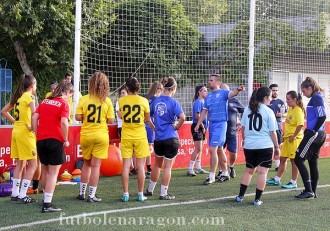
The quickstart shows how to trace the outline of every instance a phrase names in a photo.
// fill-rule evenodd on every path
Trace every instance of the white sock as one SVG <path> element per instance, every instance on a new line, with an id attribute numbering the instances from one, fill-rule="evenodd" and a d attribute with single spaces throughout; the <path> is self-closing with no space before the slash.
<path id="1" fill-rule="evenodd" d="M 229 165 L 229 168 L 234 168 L 234 163 L 233 165 Z"/>
<path id="2" fill-rule="evenodd" d="M 153 192 L 155 187 L 157 183 L 158 182 L 153 182 L 151 179 L 149 185 L 148 190 L 149 192 Z"/>
<path id="3" fill-rule="evenodd" d="M 166 196 L 167 195 L 168 187 L 168 186 L 161 185 L 161 189 L 160 196 Z"/>
<path id="4" fill-rule="evenodd" d="M 94 198 L 95 196 L 96 191 L 97 187 L 91 186 L 89 186 L 89 196 L 90 198 Z"/>
<path id="5" fill-rule="evenodd" d="M 19 195 L 19 198 L 23 198 L 26 197 L 26 194 L 31 181 L 26 179 L 23 179 L 22 182 Z"/>
<path id="6" fill-rule="evenodd" d="M 20 187 L 21 179 L 12 179 L 13 183 L 12 193 L 11 196 L 15 197 L 19 195 L 19 191 Z"/>
<path id="7" fill-rule="evenodd" d="M 295 181 L 292 179 L 289 181 L 293 184 L 297 184 L 297 181 Z"/>
<path id="8" fill-rule="evenodd" d="M 201 160 L 196 160 L 196 167 L 197 169 L 201 169 Z"/>
<path id="9" fill-rule="evenodd" d="M 280 164 L 280 160 L 275 160 L 275 168 L 278 168 Z"/>
<path id="10" fill-rule="evenodd" d="M 275 176 L 274 179 L 275 181 L 280 182 L 281 180 L 281 178 L 277 176 Z"/>
<path id="11" fill-rule="evenodd" d="M 193 170 L 194 168 L 195 161 L 190 160 L 189 170 Z"/>
<path id="12" fill-rule="evenodd" d="M 143 192 L 138 192 L 138 195 L 143 195 Z"/>
<path id="13" fill-rule="evenodd" d="M 209 174 L 209 178 L 212 180 L 215 180 L 215 173 L 214 172 L 210 172 Z"/>
<path id="14" fill-rule="evenodd" d="M 129 196 L 129 192 L 125 192 L 124 191 L 123 196 Z"/>
<path id="15" fill-rule="evenodd" d="M 53 195 L 53 193 L 49 193 L 45 192 L 44 191 L 43 196 L 44 203 L 51 203 Z"/>
<path id="16" fill-rule="evenodd" d="M 87 187 L 87 183 L 82 183 L 81 181 L 80 186 L 80 190 L 79 194 L 85 196 L 86 191 Z"/>
<path id="17" fill-rule="evenodd" d="M 221 175 L 224 176 L 228 176 L 228 171 L 222 171 Z"/>

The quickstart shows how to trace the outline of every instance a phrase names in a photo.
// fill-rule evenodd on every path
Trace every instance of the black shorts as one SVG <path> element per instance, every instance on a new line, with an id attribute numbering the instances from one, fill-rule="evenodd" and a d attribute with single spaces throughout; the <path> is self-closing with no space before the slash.
<path id="1" fill-rule="evenodd" d="M 205 140 L 205 133 L 203 133 L 203 130 L 201 126 L 198 131 L 199 132 L 195 132 L 194 129 L 196 127 L 196 123 L 192 123 L 191 128 L 191 133 L 194 141 L 201 141 Z"/>
<path id="2" fill-rule="evenodd" d="M 236 134 L 230 133 L 229 135 L 227 131 L 226 138 L 226 140 L 224 145 L 223 148 L 227 148 L 228 151 L 232 153 L 237 153 L 238 146 L 237 142 L 238 144 L 238 137 L 236 132 Z"/>
<path id="3" fill-rule="evenodd" d="M 46 139 L 37 141 L 37 150 L 40 161 L 42 164 L 47 166 L 50 165 L 60 165 L 64 163 L 65 161 L 65 154 L 62 142 L 56 139 L 50 138 L 52 139 Z"/>
<path id="4" fill-rule="evenodd" d="M 246 167 L 249 168 L 255 168 L 258 166 L 264 167 L 267 168 L 271 168 L 272 164 L 273 150 L 273 148 L 268 148 L 264 149 L 244 149 L 244 151 L 246 162 Z"/>
<path id="5" fill-rule="evenodd" d="M 171 139 L 156 141 L 154 143 L 154 151 L 156 156 L 160 157 L 164 157 L 167 159 L 172 159 L 177 156 L 178 150 L 179 146 L 180 148 L 180 143 L 178 138 L 169 138 Z"/>
<path id="6" fill-rule="evenodd" d="M 307 129 L 305 129 L 304 134 L 304 136 L 296 151 L 296 158 L 300 158 L 309 160 L 313 157 L 314 157 L 318 158 L 319 156 L 320 149 L 324 143 L 326 139 L 326 134 L 324 131 L 316 133 L 314 133 L 311 131 Z"/>

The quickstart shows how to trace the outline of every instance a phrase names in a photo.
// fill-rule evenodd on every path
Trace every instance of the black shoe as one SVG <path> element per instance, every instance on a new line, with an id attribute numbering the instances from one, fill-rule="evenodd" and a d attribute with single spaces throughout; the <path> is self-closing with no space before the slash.
<path id="1" fill-rule="evenodd" d="M 145 179 L 150 179 L 151 173 L 152 172 L 146 172 Z"/>
<path id="2" fill-rule="evenodd" d="M 167 195 L 161 196 L 158 198 L 161 200 L 171 200 L 175 199 L 175 196 L 168 194 Z"/>
<path id="3" fill-rule="evenodd" d="M 276 173 L 278 171 L 278 167 L 276 167 L 275 169 Z"/>
<path id="4" fill-rule="evenodd" d="M 62 209 L 55 207 L 57 206 L 51 205 L 48 207 L 43 207 L 42 209 L 42 213 L 54 212 L 58 212 L 63 210 Z"/>
<path id="5" fill-rule="evenodd" d="M 146 189 L 144 193 L 143 192 L 144 196 L 152 196 L 153 194 L 154 193 L 147 190 L 149 189 Z"/>
<path id="6" fill-rule="evenodd" d="M 215 177 L 220 177 L 222 175 L 222 171 L 220 170 L 219 169 L 217 176 Z"/>
<path id="7" fill-rule="evenodd" d="M 236 177 L 236 173 L 234 167 L 229 167 L 229 174 L 231 178 L 235 178 Z"/>
<path id="8" fill-rule="evenodd" d="M 305 191 L 303 191 L 298 195 L 294 196 L 297 198 L 300 199 L 311 199 L 315 198 L 315 194 L 312 192 L 308 192 L 304 190 Z"/>
<path id="9" fill-rule="evenodd" d="M 210 179 L 210 177 L 208 177 L 204 180 L 203 184 L 205 185 L 209 185 L 215 183 L 215 180 Z"/>
<path id="10" fill-rule="evenodd" d="M 216 180 L 221 183 L 226 182 L 224 181 L 229 181 L 230 180 L 229 176 L 226 176 L 222 175 L 218 177 L 216 177 Z"/>
<path id="11" fill-rule="evenodd" d="M 18 196 L 13 197 L 15 196 L 11 196 L 11 201 L 13 202 L 17 202 L 18 198 Z"/>
<path id="12" fill-rule="evenodd" d="M 316 193 L 314 193 L 314 198 L 317 198 L 318 197 Z"/>
<path id="13" fill-rule="evenodd" d="M 130 172 L 130 175 L 137 175 L 137 171 L 134 167 Z"/>
<path id="14" fill-rule="evenodd" d="M 83 195 L 79 194 L 76 198 L 79 200 L 85 200 L 85 195 Z"/>
<path id="15" fill-rule="evenodd" d="M 28 196 L 23 197 L 25 198 L 19 198 L 17 199 L 17 203 L 24 204 L 30 203 L 34 203 L 38 201 Z"/>
<path id="16" fill-rule="evenodd" d="M 99 198 L 95 195 L 93 198 L 89 197 L 88 196 L 87 202 L 93 203 L 94 202 L 101 202 L 102 200 L 103 199 Z"/>

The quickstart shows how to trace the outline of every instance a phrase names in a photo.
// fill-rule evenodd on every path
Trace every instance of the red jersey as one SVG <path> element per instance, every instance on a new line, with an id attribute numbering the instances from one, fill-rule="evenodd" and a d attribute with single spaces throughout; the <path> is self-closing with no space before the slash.
<path id="1" fill-rule="evenodd" d="M 70 111 L 69 104 L 64 99 L 59 97 L 60 98 L 45 99 L 41 102 L 36 111 L 39 115 L 39 122 L 37 130 L 37 140 L 40 140 L 52 138 L 56 139 L 64 143 L 61 127 L 61 118 L 64 117 L 69 120 Z"/>

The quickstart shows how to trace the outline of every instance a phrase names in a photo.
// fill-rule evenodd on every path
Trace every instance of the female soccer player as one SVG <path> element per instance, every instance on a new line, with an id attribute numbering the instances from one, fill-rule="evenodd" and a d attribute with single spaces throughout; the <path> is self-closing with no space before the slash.
<path id="1" fill-rule="evenodd" d="M 194 100 L 193 98 L 192 119 L 191 132 L 194 142 L 194 150 L 191 156 L 189 167 L 187 174 L 189 176 L 196 176 L 196 173 L 200 174 L 204 174 L 208 173 L 206 170 L 202 169 L 201 165 L 201 161 L 203 146 L 203 144 L 205 140 L 205 136 L 208 125 L 207 119 L 205 116 L 205 118 L 202 122 L 203 126 L 200 126 L 200 127 L 197 132 L 195 132 L 195 128 L 199 118 L 202 112 L 204 104 L 204 101 L 207 95 L 207 88 L 203 85 L 199 85 L 201 86 L 196 86 L 195 91 Z M 194 171 L 194 167 L 196 161 L 196 171 Z"/>
<path id="2" fill-rule="evenodd" d="M 82 97 L 79 102 L 76 109 L 75 119 L 78 121 L 82 121 L 82 125 L 80 135 L 80 142 L 84 163 L 82 169 L 81 175 L 80 192 L 76 199 L 85 200 L 85 193 L 87 188 L 87 184 L 89 184 L 89 194 L 87 202 L 99 202 L 102 200 L 96 196 L 96 192 L 99 179 L 100 167 L 102 159 L 106 159 L 108 156 L 109 140 L 108 128 L 107 124 L 113 123 L 115 118 L 113 105 L 109 97 L 109 81 L 107 76 L 101 72 L 95 72 L 89 80 L 88 83 L 88 94 Z"/>
<path id="3" fill-rule="evenodd" d="M 123 191 L 122 202 L 129 202 L 129 173 L 131 164 L 131 160 L 133 153 L 136 155 L 136 162 L 138 186 L 138 201 L 143 201 L 147 199 L 143 194 L 143 190 L 145 178 L 145 173 L 144 169 L 146 158 L 150 154 L 145 126 L 145 121 L 154 130 L 156 129 L 150 119 L 150 111 L 149 104 L 146 98 L 139 96 L 138 93 L 140 89 L 140 83 L 135 77 L 131 77 L 126 80 L 125 86 L 129 94 L 119 99 L 119 107 L 120 109 L 118 113 L 123 121 L 121 143 L 121 151 L 123 160 L 122 179 Z"/>
<path id="4" fill-rule="evenodd" d="M 281 185 L 281 178 L 286 169 L 287 158 L 289 158 L 292 166 L 292 176 L 290 181 L 288 184 L 282 185 L 282 188 L 290 189 L 297 188 L 298 169 L 294 161 L 295 157 L 295 153 L 302 139 L 303 135 L 302 129 L 304 125 L 305 111 L 303 104 L 301 95 L 294 91 L 289 91 L 286 95 L 286 101 L 288 105 L 289 109 L 285 119 L 284 130 L 284 140 L 281 153 L 280 160 L 280 164 L 278 169 L 277 174 L 274 178 L 267 180 L 267 185 Z"/>
<path id="5" fill-rule="evenodd" d="M 173 77 L 163 78 L 162 83 L 164 87 L 164 95 L 157 97 L 151 105 L 151 113 L 156 127 L 154 147 L 155 153 L 155 162 L 151 174 L 149 186 L 144 195 L 152 195 L 157 182 L 159 178 L 161 168 L 163 167 L 164 169 L 161 180 L 161 190 L 159 199 L 166 200 L 172 200 L 176 197 L 167 193 L 171 178 L 171 170 L 180 145 L 178 134 L 177 132 L 185 121 L 185 115 L 178 101 L 173 99 L 172 97 L 175 93 L 177 88 L 177 83 Z M 176 118 L 180 119 L 176 124 Z"/>
<path id="6" fill-rule="evenodd" d="M 246 167 L 241 180 L 239 195 L 235 198 L 237 202 L 242 202 L 245 193 L 255 171 L 258 172 L 256 192 L 254 203 L 255 206 L 259 206 L 263 203 L 260 199 L 265 187 L 268 171 L 272 164 L 273 149 L 275 146 L 275 152 L 280 153 L 276 132 L 277 126 L 275 115 L 269 107 L 271 91 L 268 87 L 262 87 L 253 92 L 249 102 L 249 106 L 244 109 L 241 123 L 242 125 L 242 134 L 245 158 L 246 162 Z"/>
<path id="7" fill-rule="evenodd" d="M 298 195 L 297 194 L 296 198 L 303 199 L 313 198 L 317 197 L 316 192 L 319 176 L 318 163 L 318 159 L 321 146 L 324 144 L 326 138 L 325 127 L 324 123 L 326 119 L 326 114 L 325 110 L 324 103 L 321 93 L 322 90 L 318 83 L 311 77 L 307 77 L 301 84 L 301 89 L 305 97 L 310 98 L 310 100 L 307 106 L 307 126 L 304 132 L 304 136 L 296 152 L 295 161 L 298 168 L 304 184 L 305 189 Z M 310 175 L 308 172 L 307 168 L 304 163 L 307 158 L 309 164 L 310 170 Z"/>
<path id="8" fill-rule="evenodd" d="M 65 155 L 64 148 L 69 147 L 68 134 L 68 124 L 70 113 L 69 105 L 67 101 L 73 95 L 73 87 L 71 83 L 62 81 L 55 89 L 51 96 L 43 100 L 36 110 L 32 118 L 32 126 L 37 136 L 37 146 L 38 154 L 41 164 L 42 173 L 43 199 L 42 213 L 62 211 L 63 210 L 51 204 L 59 170 L 65 161 Z"/>
<path id="9" fill-rule="evenodd" d="M 17 160 L 13 176 L 13 187 L 11 197 L 11 201 L 16 201 L 19 203 L 32 203 L 37 201 L 26 195 L 29 186 L 32 178 L 37 167 L 37 160 L 36 139 L 31 127 L 31 119 L 35 109 L 36 80 L 34 76 L 22 74 L 17 88 L 9 103 L 2 109 L 2 113 L 10 122 L 14 124 L 12 132 L 11 149 L 11 157 Z M 10 109 L 14 109 L 14 118 L 9 113 Z M 28 166 L 23 174 L 23 170 L 28 162 Z"/>

